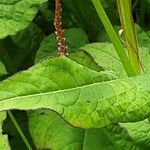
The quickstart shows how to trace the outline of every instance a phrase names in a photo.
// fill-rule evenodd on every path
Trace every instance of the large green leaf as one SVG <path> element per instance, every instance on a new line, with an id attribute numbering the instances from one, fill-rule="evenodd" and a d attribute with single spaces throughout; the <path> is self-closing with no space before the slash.
<path id="1" fill-rule="evenodd" d="M 1 112 L 0 115 L 0 149 L 3 150 L 9 150 L 10 148 L 9 147 L 8 140 L 6 135 L 2 135 L 2 125 L 3 121 L 6 117 L 6 112 Z"/>
<path id="2" fill-rule="evenodd" d="M 106 150 L 115 150 L 113 145 L 106 134 L 105 135 L 104 129 L 89 129 L 85 130 L 73 127 L 68 124 L 62 119 L 54 112 L 46 110 L 40 110 L 34 112 L 32 111 L 28 113 L 29 119 L 29 125 L 32 137 L 37 149 L 43 149 L 62 150 L 71 150 L 69 149 L 78 150 L 99 150 L 97 149 Z"/>
<path id="3" fill-rule="evenodd" d="M 85 130 L 77 128 L 74 128 L 68 124 L 63 120 L 55 113 L 51 111 L 45 110 L 40 110 L 33 113 L 33 111 L 29 112 L 28 117 L 29 115 L 29 125 L 32 137 L 37 148 L 38 149 L 45 149 L 62 150 L 60 149 L 71 150 L 69 149 L 78 150 L 113 150 L 146 150 L 150 148 L 149 141 L 150 140 L 149 133 L 149 127 L 150 129 L 149 123 L 147 120 L 134 123 L 119 124 L 114 126 L 109 126 L 105 128 L 97 129 L 89 129 Z"/>
<path id="4" fill-rule="evenodd" d="M 31 133 L 34 143 L 38 149 L 48 149 L 59 150 L 63 149 L 68 150 L 72 149 L 77 150 L 100 150 L 98 149 L 105 150 L 140 150 L 146 150 L 150 148 L 149 140 L 150 140 L 149 134 L 150 130 L 149 122 L 146 120 L 135 123 L 130 123 L 122 124 L 120 123 L 116 125 L 105 127 L 107 128 L 95 129 L 87 129 L 85 130 L 77 128 L 74 128 L 61 119 L 57 114 L 51 111 L 45 110 L 41 110 L 33 112 L 34 111 L 32 111 L 28 113 L 29 119 L 29 125 Z"/>
<path id="5" fill-rule="evenodd" d="M 86 128 L 95 127 L 101 127 L 117 122 L 124 122 L 141 120 L 149 116 L 150 113 L 149 108 L 149 91 L 150 93 L 149 84 L 149 75 L 146 75 L 123 79 L 118 79 L 110 81 L 105 81 L 112 79 L 112 75 L 105 74 L 92 71 L 64 57 L 60 57 L 58 58 L 52 58 L 47 60 L 42 63 L 37 65 L 32 68 L 4 81 L 0 85 L 0 107 L 1 111 L 5 110 L 14 109 L 28 110 L 33 109 L 33 110 L 43 108 L 51 109 L 57 112 L 70 123 L 75 126 Z"/>
<path id="6" fill-rule="evenodd" d="M 40 110 L 34 112 L 32 111 L 28 113 L 29 122 L 29 126 L 30 132 L 32 136 L 34 143 L 37 149 L 47 149 L 58 150 L 65 149 L 65 148 L 69 150 L 69 148 L 73 147 L 77 149 L 79 149 L 82 145 L 82 139 L 84 135 L 84 131 L 81 129 L 74 128 L 69 125 L 63 120 L 55 113 L 51 111 L 45 110 Z"/>
<path id="7" fill-rule="evenodd" d="M 9 35 L 13 35 L 19 31 L 27 27 L 34 17 L 37 12 L 38 8 L 42 3 L 48 1 L 46 0 L 1 0 L 0 3 L 0 13 L 1 11 L 0 20 L 0 39 L 4 38 Z"/>

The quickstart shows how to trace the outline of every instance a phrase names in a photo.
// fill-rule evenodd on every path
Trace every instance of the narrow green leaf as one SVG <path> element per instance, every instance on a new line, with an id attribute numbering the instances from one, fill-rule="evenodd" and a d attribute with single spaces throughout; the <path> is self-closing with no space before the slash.
<path id="1" fill-rule="evenodd" d="M 135 74 L 135 72 L 133 68 L 132 67 L 132 66 L 129 61 L 127 53 L 124 50 L 123 46 L 118 36 L 113 27 L 102 6 L 100 1 L 98 0 L 91 0 L 96 10 L 98 15 L 102 22 L 104 26 L 111 41 L 112 42 L 119 57 L 119 58 L 121 61 L 127 74 L 129 75 L 127 76 L 134 76 Z"/>

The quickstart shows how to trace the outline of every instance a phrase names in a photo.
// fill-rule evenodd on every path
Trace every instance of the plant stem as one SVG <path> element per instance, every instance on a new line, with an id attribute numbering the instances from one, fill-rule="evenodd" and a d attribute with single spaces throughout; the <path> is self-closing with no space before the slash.
<path id="1" fill-rule="evenodd" d="M 134 76 L 135 74 L 135 72 L 130 63 L 126 52 L 124 49 L 124 48 L 119 38 L 119 37 L 115 31 L 113 27 L 104 10 L 101 4 L 100 0 L 92 0 L 92 2 L 98 14 L 98 15 L 102 22 L 106 30 L 109 37 L 112 42 L 119 57 L 124 67 L 126 72 L 127 72 L 128 76 Z"/>
<path id="2" fill-rule="evenodd" d="M 22 139 L 26 145 L 29 150 L 32 150 L 32 148 L 29 143 L 24 134 L 19 126 L 12 113 L 10 112 L 12 111 L 7 111 L 7 112 L 15 126 L 19 133 Z"/>
<path id="3" fill-rule="evenodd" d="M 132 15 L 131 2 L 131 0 L 117 0 L 118 7 L 120 19 L 124 35 L 126 46 L 128 50 L 129 59 L 130 63 L 131 64 L 133 69 L 134 69 L 135 75 L 137 75 L 142 73 L 141 64 L 139 56 L 139 50 L 138 43 L 136 35 L 135 28 Z"/>

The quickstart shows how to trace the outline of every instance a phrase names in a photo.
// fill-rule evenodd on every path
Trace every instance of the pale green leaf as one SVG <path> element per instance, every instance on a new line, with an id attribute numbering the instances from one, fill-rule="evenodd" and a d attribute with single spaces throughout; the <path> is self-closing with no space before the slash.
<path id="1" fill-rule="evenodd" d="M 92 128 L 90 129 L 85 130 L 84 136 L 84 140 L 83 147 L 81 150 L 83 149 L 84 150 L 116 150 L 116 146 L 112 138 L 110 141 L 109 133 L 103 128 L 99 129 Z M 118 145 L 118 150 L 119 150 L 119 146 Z"/>
<path id="2" fill-rule="evenodd" d="M 4 38 L 9 35 L 13 35 L 17 33 L 19 31 L 27 27 L 33 19 L 36 14 L 39 7 L 41 3 L 48 1 L 46 0 L 1 0 L 0 3 L 0 13 L 1 11 L 0 18 L 0 39 Z"/>

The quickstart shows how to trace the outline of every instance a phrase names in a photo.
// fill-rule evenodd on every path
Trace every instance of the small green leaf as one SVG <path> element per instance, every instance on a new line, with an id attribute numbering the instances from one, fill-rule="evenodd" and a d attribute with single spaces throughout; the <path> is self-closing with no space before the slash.
<path id="1" fill-rule="evenodd" d="M 111 136 L 114 140 L 117 146 L 121 147 L 121 150 L 146 150 L 150 149 L 150 135 L 149 137 L 150 129 L 150 125 L 148 119 L 145 120 L 133 123 L 119 123 L 115 125 L 106 127 L 106 129 Z"/>
<path id="2" fill-rule="evenodd" d="M 3 63 L 0 61 L 0 76 L 6 75 L 7 73 L 6 69 Z"/>
<path id="3" fill-rule="evenodd" d="M 88 43 L 88 38 L 87 36 L 82 29 L 76 28 L 69 28 L 71 29 L 66 29 L 64 32 L 66 40 L 66 46 L 68 47 L 68 51 L 70 52 L 75 50 L 82 46 L 83 46 L 83 45 Z M 52 56 L 56 54 L 58 49 L 58 42 L 57 42 L 55 34 L 54 33 L 45 38 L 43 42 L 41 44 L 40 48 L 37 53 L 36 58 L 36 62 L 46 57 Z"/>
<path id="4" fill-rule="evenodd" d="M 0 39 L 2 39 L 8 36 L 9 35 L 13 35 L 17 33 L 19 31 L 27 27 L 30 23 L 36 14 L 39 7 L 41 3 L 48 1 L 46 0 L 11 0 L 5 1 L 7 0 L 1 0 L 0 3 L 0 13 L 1 11 L 0 20 Z"/>
<path id="5" fill-rule="evenodd" d="M 68 57 L 72 60 L 78 63 L 79 64 L 80 64 L 92 70 L 99 71 L 97 72 L 104 71 L 104 70 L 102 67 L 98 66 L 98 65 L 91 56 L 87 53 L 81 50 L 79 51 L 77 51 L 69 54 Z"/>
<path id="6" fill-rule="evenodd" d="M 8 142 L 7 135 L 2 135 L 2 124 L 4 120 L 6 117 L 6 112 L 1 112 L 0 115 L 0 150 L 9 150 L 10 148 Z"/>
<path id="7" fill-rule="evenodd" d="M 126 76 L 126 73 L 120 60 L 116 53 L 113 45 L 109 43 L 95 43 L 93 44 L 89 44 L 82 47 L 80 49 L 84 50 L 86 52 L 92 56 L 94 60 L 98 65 L 106 70 L 110 70 L 115 72 L 120 76 Z"/>

